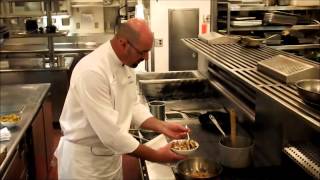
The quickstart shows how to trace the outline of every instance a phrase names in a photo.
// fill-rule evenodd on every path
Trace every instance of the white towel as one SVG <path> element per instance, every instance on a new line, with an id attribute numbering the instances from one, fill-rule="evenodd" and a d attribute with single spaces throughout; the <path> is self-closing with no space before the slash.
<path id="1" fill-rule="evenodd" d="M 6 141 L 10 140 L 11 136 L 11 134 L 7 127 L 5 127 L 1 129 L 0 132 L 0 141 Z"/>

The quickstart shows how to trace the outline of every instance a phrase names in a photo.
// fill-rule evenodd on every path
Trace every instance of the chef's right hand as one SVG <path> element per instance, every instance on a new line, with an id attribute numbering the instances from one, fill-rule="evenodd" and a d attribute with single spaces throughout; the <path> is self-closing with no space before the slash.
<path id="1" fill-rule="evenodd" d="M 168 143 L 168 144 L 162 147 L 157 150 L 157 156 L 159 160 L 157 161 L 160 163 L 168 163 L 175 162 L 181 160 L 186 159 L 186 156 L 184 156 L 177 154 L 171 150 L 171 148 L 172 144 L 170 143 Z"/>

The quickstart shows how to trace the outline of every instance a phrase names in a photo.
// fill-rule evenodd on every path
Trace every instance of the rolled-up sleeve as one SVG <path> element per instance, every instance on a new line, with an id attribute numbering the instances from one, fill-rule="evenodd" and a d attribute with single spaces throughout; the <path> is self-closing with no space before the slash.
<path id="1" fill-rule="evenodd" d="M 96 72 L 92 71 L 86 71 L 85 73 L 81 74 L 76 82 L 73 87 L 78 97 L 76 98 L 78 99 L 82 109 L 92 128 L 95 132 L 101 141 L 104 145 L 112 150 L 117 153 L 124 154 L 132 152 L 138 147 L 139 143 L 132 135 L 127 132 L 121 131 L 121 129 L 117 124 L 118 116 L 119 116 L 117 111 L 113 109 L 113 104 L 110 91 L 110 86 L 103 76 Z"/>
<path id="2" fill-rule="evenodd" d="M 138 101 L 137 101 L 134 107 L 133 112 L 133 122 L 136 126 L 140 127 L 143 122 L 149 118 L 153 116 L 150 112 L 148 107 L 144 105 Z"/>

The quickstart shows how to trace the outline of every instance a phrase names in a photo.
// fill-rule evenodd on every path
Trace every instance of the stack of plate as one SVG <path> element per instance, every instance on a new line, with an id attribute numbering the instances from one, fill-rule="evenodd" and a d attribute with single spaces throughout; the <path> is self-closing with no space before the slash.
<path id="1" fill-rule="evenodd" d="M 230 2 L 244 3 L 263 3 L 263 0 L 227 0 Z"/>
<path id="2" fill-rule="evenodd" d="M 239 21 L 235 20 L 237 21 L 231 21 L 231 25 L 233 26 L 240 27 L 245 27 L 258 26 L 262 25 L 262 20 L 245 20 Z"/>

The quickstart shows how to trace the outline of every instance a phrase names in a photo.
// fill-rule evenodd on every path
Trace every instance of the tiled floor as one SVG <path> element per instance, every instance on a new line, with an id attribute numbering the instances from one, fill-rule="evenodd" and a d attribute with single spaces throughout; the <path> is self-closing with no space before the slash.
<path id="1" fill-rule="evenodd" d="M 125 155 L 123 157 L 123 167 L 124 179 L 122 180 L 141 180 L 139 163 L 137 158 L 131 156 Z M 55 158 L 54 157 L 51 163 L 51 166 L 48 179 L 51 180 L 57 180 L 57 163 Z M 61 131 L 57 129 L 55 129 L 54 132 L 54 147 L 56 148 L 59 142 L 60 137 L 61 135 Z"/>

